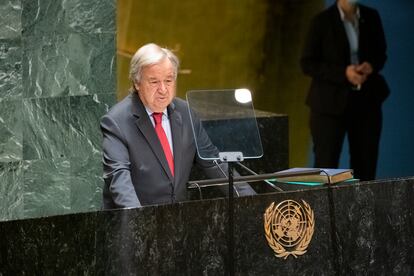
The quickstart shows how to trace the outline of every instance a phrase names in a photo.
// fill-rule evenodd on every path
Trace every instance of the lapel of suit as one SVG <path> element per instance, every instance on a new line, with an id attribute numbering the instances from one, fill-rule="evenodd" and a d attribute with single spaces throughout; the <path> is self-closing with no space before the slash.
<path id="1" fill-rule="evenodd" d="M 145 138 L 148 144 L 154 153 L 154 154 L 160 163 L 163 169 L 173 183 L 173 177 L 171 173 L 163 150 L 160 142 L 153 126 L 143 104 L 142 103 L 137 94 L 137 92 L 133 92 L 132 97 L 132 113 L 137 119 L 135 123 L 138 129 Z"/>
<path id="2" fill-rule="evenodd" d="M 360 59 L 362 54 L 363 56 L 365 52 L 373 50 L 369 48 L 369 42 L 371 42 L 376 41 L 370 35 L 372 30 L 369 29 L 373 27 L 371 27 L 370 24 L 369 19 L 366 15 L 364 6 L 360 5 L 359 6 L 360 13 L 359 24 L 359 49 Z"/>
<path id="3" fill-rule="evenodd" d="M 344 58 L 344 62 L 345 64 L 349 64 L 350 60 L 350 48 L 349 43 L 343 22 L 340 13 L 338 9 L 337 4 L 334 4 L 331 8 L 331 15 L 333 18 L 333 22 L 335 22 L 333 25 L 333 41 L 337 41 L 334 44 L 337 49 L 338 53 Z"/>
<path id="4" fill-rule="evenodd" d="M 168 108 L 168 113 L 170 118 L 170 122 L 172 135 L 173 145 L 174 159 L 175 175 L 175 179 L 179 179 L 182 162 L 183 135 L 183 130 L 182 115 L 180 111 L 176 109 L 176 107 L 173 101 Z"/>

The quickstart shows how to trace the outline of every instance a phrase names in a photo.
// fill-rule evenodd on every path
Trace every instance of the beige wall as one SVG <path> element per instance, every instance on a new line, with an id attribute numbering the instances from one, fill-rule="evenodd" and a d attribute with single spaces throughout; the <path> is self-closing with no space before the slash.
<path id="1" fill-rule="evenodd" d="M 183 0 L 179 1 L 163 0 L 118 0 L 117 14 L 118 82 L 117 90 L 119 100 L 125 96 L 129 87 L 128 74 L 130 56 L 143 44 L 151 42 L 173 49 L 181 61 L 181 70 L 179 75 L 177 95 L 184 98 L 186 91 L 193 89 L 234 88 L 246 87 L 252 90 L 254 97 L 255 108 L 289 115 L 290 133 L 290 166 L 307 166 L 309 146 L 308 109 L 303 105 L 309 80 L 302 75 L 299 66 L 299 59 L 303 39 L 311 16 L 323 7 L 323 0 Z"/>

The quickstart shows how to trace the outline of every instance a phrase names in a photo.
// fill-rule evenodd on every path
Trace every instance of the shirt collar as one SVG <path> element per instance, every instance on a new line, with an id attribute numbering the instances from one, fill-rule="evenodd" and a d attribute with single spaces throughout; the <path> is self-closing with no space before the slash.
<path id="1" fill-rule="evenodd" d="M 343 10 L 341 8 L 339 4 L 339 1 L 337 4 L 338 11 L 339 9 L 340 16 L 342 21 L 345 21 L 345 14 Z M 360 9 L 358 5 L 356 7 L 356 20 L 359 20 L 360 18 Z"/>
<path id="2" fill-rule="evenodd" d="M 154 112 L 149 108 L 145 106 L 144 106 L 146 111 L 148 115 L 149 116 L 151 117 Z M 163 115 L 167 116 L 168 119 L 167 107 L 162 113 L 163 113 Z"/>

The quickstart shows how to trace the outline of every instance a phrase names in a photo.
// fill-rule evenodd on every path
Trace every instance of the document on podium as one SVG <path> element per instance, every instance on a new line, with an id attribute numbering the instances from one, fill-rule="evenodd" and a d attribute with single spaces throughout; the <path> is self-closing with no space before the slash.
<path id="1" fill-rule="evenodd" d="M 317 168 L 291 168 L 277 173 L 281 174 L 276 178 L 277 181 L 282 182 L 295 182 L 308 183 L 308 185 L 326 183 L 332 184 L 347 181 L 353 179 L 353 171 L 350 169 L 339 169 Z"/>

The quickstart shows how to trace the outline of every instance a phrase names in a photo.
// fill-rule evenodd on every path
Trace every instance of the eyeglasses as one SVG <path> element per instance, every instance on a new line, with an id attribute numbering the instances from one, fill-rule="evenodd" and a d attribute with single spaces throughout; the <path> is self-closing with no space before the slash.
<path id="1" fill-rule="evenodd" d="M 162 81 L 154 79 L 147 80 L 147 84 L 148 83 L 150 87 L 155 88 L 157 88 L 161 86 L 161 83 L 163 83 L 165 87 L 170 87 L 174 85 L 175 83 L 175 79 L 171 78 L 169 78 L 167 79 Z"/>

